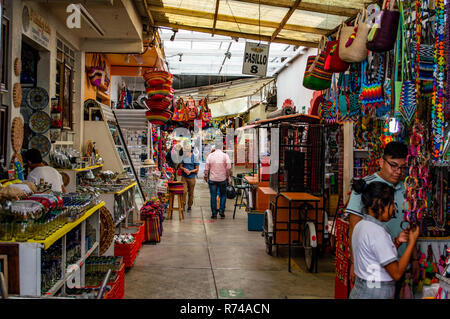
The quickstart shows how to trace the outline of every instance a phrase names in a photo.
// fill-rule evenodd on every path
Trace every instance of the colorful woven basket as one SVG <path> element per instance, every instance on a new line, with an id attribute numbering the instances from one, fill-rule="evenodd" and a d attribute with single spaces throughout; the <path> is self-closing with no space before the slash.
<path id="1" fill-rule="evenodd" d="M 174 193 L 180 194 L 184 193 L 184 183 L 180 181 L 169 181 L 168 184 L 168 188 L 169 192 Z"/>
<path id="2" fill-rule="evenodd" d="M 147 107 L 151 110 L 165 110 L 171 105 L 172 101 L 172 99 L 166 97 L 160 100 L 152 100 L 148 99 L 144 102 Z"/>
<path id="3" fill-rule="evenodd" d="M 167 110 L 151 110 L 146 112 L 146 117 L 149 122 L 155 125 L 163 125 L 171 118 L 172 114 L 173 113 Z"/>

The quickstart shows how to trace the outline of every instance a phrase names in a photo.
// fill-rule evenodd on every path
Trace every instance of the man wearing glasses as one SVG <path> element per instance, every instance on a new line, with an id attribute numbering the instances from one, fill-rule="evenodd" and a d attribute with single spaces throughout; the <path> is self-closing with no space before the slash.
<path id="1" fill-rule="evenodd" d="M 399 142 L 390 142 L 385 146 L 383 157 L 379 160 L 380 170 L 376 173 L 364 178 L 367 184 L 376 181 L 384 182 L 395 188 L 394 200 L 397 209 L 392 219 L 385 223 L 389 230 L 394 242 L 398 249 L 399 258 L 404 252 L 407 245 L 405 244 L 408 240 L 408 230 L 403 231 L 401 224 L 404 219 L 404 215 L 403 206 L 405 193 L 404 180 L 408 167 L 406 162 L 406 158 L 408 154 L 408 150 L 407 146 Z M 357 223 L 364 218 L 363 203 L 362 205 L 361 196 L 352 191 L 351 195 L 345 211 L 349 214 L 349 241 L 351 246 L 351 244 L 353 230 Z M 414 250 L 411 260 L 412 273 L 413 278 L 417 278 L 420 270 L 418 260 L 417 251 Z M 397 283 L 396 290 L 396 299 L 398 299 L 401 288 L 403 284 L 404 278 Z M 353 263 L 350 268 L 350 277 L 353 283 L 355 278 Z"/>

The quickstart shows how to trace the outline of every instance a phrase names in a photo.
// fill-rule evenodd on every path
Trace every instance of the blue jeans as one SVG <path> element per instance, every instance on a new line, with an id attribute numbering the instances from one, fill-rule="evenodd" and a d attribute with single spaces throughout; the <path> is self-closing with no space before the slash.
<path id="1" fill-rule="evenodd" d="M 227 181 L 220 182 L 212 181 L 208 181 L 208 183 L 210 191 L 210 200 L 211 206 L 212 216 L 217 216 L 218 211 L 217 208 L 216 196 L 219 195 L 220 199 L 220 205 L 219 212 L 224 212 L 225 210 L 226 198 L 226 191 Z"/>

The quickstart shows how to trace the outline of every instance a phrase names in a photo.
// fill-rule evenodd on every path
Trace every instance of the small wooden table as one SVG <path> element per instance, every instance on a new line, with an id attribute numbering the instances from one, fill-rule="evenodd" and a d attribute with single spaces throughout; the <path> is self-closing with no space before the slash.
<path id="1" fill-rule="evenodd" d="M 316 212 L 316 220 L 318 213 L 318 203 L 320 202 L 320 198 L 312 195 L 308 193 L 298 192 L 283 192 L 278 196 L 282 196 L 289 201 L 289 206 L 288 229 L 288 237 L 289 235 L 288 244 L 288 271 L 291 272 L 291 216 L 292 202 L 314 203 L 315 208 Z M 316 256 L 316 260 L 312 260 L 315 264 L 315 272 L 317 272 L 317 253 Z M 298 230 L 300 233 L 300 224 Z"/>
<path id="2" fill-rule="evenodd" d="M 251 185 L 257 185 L 258 183 L 258 178 L 253 176 L 245 176 L 244 179 Z"/>

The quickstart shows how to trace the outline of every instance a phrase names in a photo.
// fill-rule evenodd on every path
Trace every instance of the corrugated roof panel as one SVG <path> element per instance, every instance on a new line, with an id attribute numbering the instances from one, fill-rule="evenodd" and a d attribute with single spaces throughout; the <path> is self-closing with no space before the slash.
<path id="1" fill-rule="evenodd" d="M 279 38 L 291 39 L 295 40 L 313 42 L 319 42 L 322 36 L 320 35 L 313 34 L 307 33 L 302 33 L 294 31 L 286 30 L 281 30 L 279 34 L 276 36 Z"/>
<path id="2" fill-rule="evenodd" d="M 258 26 L 247 25 L 245 24 L 237 24 L 233 22 L 229 22 L 217 21 L 216 25 L 216 29 L 238 32 L 254 34 L 259 34 L 259 29 L 261 33 L 261 35 L 269 36 L 273 35 L 272 34 L 275 30 L 275 28 L 261 27 L 260 30 Z"/>
<path id="3" fill-rule="evenodd" d="M 237 1 L 229 0 L 221 0 L 219 7 L 219 13 L 221 14 L 246 18 L 258 19 L 259 15 L 258 4 L 255 4 Z M 284 17 L 289 10 L 290 9 L 284 8 L 279 8 L 271 6 L 261 5 L 260 10 L 261 20 L 265 21 L 280 22 Z"/>
<path id="4" fill-rule="evenodd" d="M 174 14 L 165 14 L 165 16 L 168 20 L 170 23 L 179 24 L 183 24 L 187 25 L 192 26 L 207 28 L 212 28 L 213 24 L 213 20 L 194 17 L 183 16 Z"/>
<path id="5" fill-rule="evenodd" d="M 157 1 L 153 0 L 148 2 L 153 5 L 161 6 L 161 2 L 164 7 L 173 7 L 186 9 L 191 10 L 201 11 L 213 13 L 215 12 L 215 1 L 207 0 L 159 0 Z"/>
<path id="6" fill-rule="evenodd" d="M 310 3 L 323 5 L 327 5 L 340 7 L 349 8 L 362 9 L 368 1 L 366 0 L 302 0 L 302 3 Z"/>
<path id="7" fill-rule="evenodd" d="M 289 19 L 287 23 L 297 25 L 307 25 L 307 26 L 320 28 L 332 30 L 333 29 L 347 19 L 349 17 L 324 14 L 308 11 L 296 10 Z"/>

